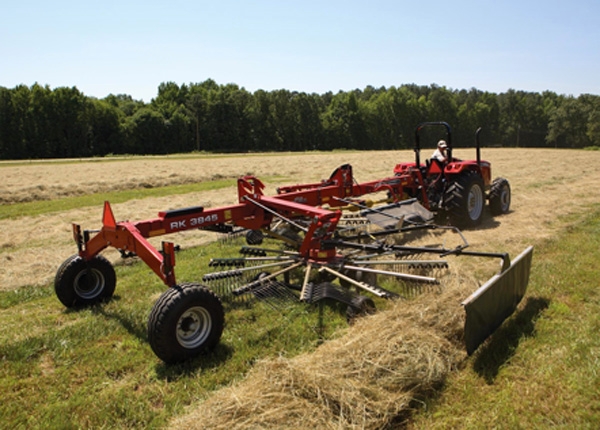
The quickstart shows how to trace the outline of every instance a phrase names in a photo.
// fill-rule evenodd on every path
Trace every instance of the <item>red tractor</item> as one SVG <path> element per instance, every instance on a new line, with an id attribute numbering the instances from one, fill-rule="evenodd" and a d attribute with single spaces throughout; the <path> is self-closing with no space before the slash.
<path id="1" fill-rule="evenodd" d="M 479 136 L 481 128 L 476 131 L 476 160 L 461 160 L 453 157 L 452 135 L 450 126 L 445 122 L 425 122 L 418 126 L 415 133 L 415 162 L 399 163 L 394 169 L 394 173 L 401 178 L 405 193 L 410 197 L 416 198 L 429 210 L 446 216 L 450 224 L 460 227 L 473 227 L 481 224 L 486 198 L 489 202 L 490 211 L 493 216 L 504 214 L 510 210 L 511 194 L 509 182 L 503 178 L 497 178 L 491 181 L 491 164 L 481 159 Z M 445 127 L 446 160 L 442 162 L 435 158 L 429 158 L 421 165 L 421 133 L 426 127 L 441 126 Z"/>

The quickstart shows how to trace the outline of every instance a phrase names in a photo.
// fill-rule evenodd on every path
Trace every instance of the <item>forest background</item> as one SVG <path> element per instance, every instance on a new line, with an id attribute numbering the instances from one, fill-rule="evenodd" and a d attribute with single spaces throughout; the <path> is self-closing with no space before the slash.
<path id="1" fill-rule="evenodd" d="M 499 94 L 476 90 L 454 90 L 433 84 L 429 86 L 407 85 L 376 88 L 369 86 L 362 90 L 320 94 L 283 90 L 249 92 L 235 84 L 222 85 L 209 78 L 205 82 L 179 85 L 173 82 L 160 83 L 157 97 L 146 103 L 123 94 L 111 95 L 101 99 L 86 96 L 75 87 L 60 87 L 52 89 L 47 85 L 20 85 L 11 89 L 0 87 L 0 159 L 25 159 L 99 157 L 122 154 L 167 154 L 197 151 L 222 152 L 304 151 L 342 149 L 373 150 L 413 148 L 415 126 L 422 121 L 446 121 L 453 126 L 453 142 L 455 146 L 472 146 L 475 129 L 483 127 L 486 144 L 505 147 L 600 148 L 600 95 L 583 94 L 577 97 L 562 95 L 549 91 L 537 93 L 512 90 Z"/>

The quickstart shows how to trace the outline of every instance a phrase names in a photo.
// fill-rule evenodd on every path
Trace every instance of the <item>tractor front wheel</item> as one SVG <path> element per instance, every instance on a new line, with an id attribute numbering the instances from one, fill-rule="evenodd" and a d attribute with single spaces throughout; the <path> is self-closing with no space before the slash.
<path id="1" fill-rule="evenodd" d="M 162 294 L 151 311 L 148 322 L 148 336 L 150 345 L 155 354 L 167 364 L 185 361 L 214 348 L 219 341 L 224 327 L 224 312 L 222 304 L 217 295 L 202 285 L 196 284 L 184 284 L 180 286 L 172 287 Z"/>
<path id="2" fill-rule="evenodd" d="M 56 274 L 54 285 L 56 294 L 61 303 L 67 307 L 73 307 L 85 305 L 91 305 L 111 298 L 114 292 L 116 285 L 116 275 L 112 264 L 105 258 L 99 255 L 87 261 L 78 255 L 73 255 L 60 266 Z"/>
<path id="3" fill-rule="evenodd" d="M 456 181 L 449 186 L 445 198 L 445 205 L 450 219 L 450 223 L 458 227 L 475 227 L 481 223 L 485 204 L 485 198 L 483 181 L 480 175 L 475 172 L 468 172 L 459 176 Z"/>
<path id="4" fill-rule="evenodd" d="M 511 189 L 508 180 L 501 178 L 496 178 L 492 183 L 489 195 L 489 203 L 491 214 L 494 216 L 505 214 L 509 211 L 511 200 Z"/>

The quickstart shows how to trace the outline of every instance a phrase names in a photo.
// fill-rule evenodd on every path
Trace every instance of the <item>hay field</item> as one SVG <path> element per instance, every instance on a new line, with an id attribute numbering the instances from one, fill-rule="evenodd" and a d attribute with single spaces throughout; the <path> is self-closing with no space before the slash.
<path id="1" fill-rule="evenodd" d="M 39 200 L 49 200 L 81 195 L 129 189 L 145 188 L 237 177 L 244 174 L 253 174 L 259 178 L 279 177 L 272 181 L 265 180 L 268 194 L 273 194 L 279 185 L 316 181 L 326 178 L 340 164 L 351 163 L 356 181 L 366 181 L 391 175 L 395 163 L 414 159 L 412 151 L 377 151 L 292 154 L 258 154 L 173 157 L 153 157 L 129 159 L 99 159 L 63 162 L 0 163 L 1 176 L 0 197 L 2 204 Z M 513 191 L 512 212 L 496 221 L 486 218 L 481 229 L 469 232 L 467 238 L 472 246 L 484 249 L 502 248 L 514 253 L 532 240 L 552 235 L 557 227 L 556 217 L 575 211 L 584 211 L 586 205 L 599 200 L 597 188 L 600 183 L 600 152 L 533 149 L 483 149 L 483 158 L 493 163 L 493 177 L 502 176 L 509 180 Z M 59 264 L 76 251 L 71 234 L 71 222 L 79 223 L 86 230 L 100 227 L 102 207 L 97 206 L 33 216 L 25 214 L 15 219 L 3 219 L 0 240 L 0 289 L 8 290 L 27 285 L 42 285 L 50 282 Z M 154 217 L 161 210 L 198 205 L 213 207 L 235 202 L 237 195 L 234 187 L 212 191 L 132 200 L 112 207 L 118 220 L 140 220 Z M 215 237 L 209 232 L 184 232 L 170 237 L 174 242 L 184 246 L 199 245 Z M 455 156 L 462 158 L 473 158 L 473 150 L 457 150 Z M 117 253 L 108 251 L 107 257 L 114 259 Z"/>
<path id="2" fill-rule="evenodd" d="M 477 282 L 469 263 L 453 261 L 442 291 L 423 294 L 407 305 L 400 301 L 387 310 L 360 321 L 340 336 L 320 346 L 315 352 L 290 358 L 271 358 L 257 363 L 248 375 L 236 383 L 210 394 L 203 402 L 189 407 L 184 415 L 173 417 L 168 428 L 380 428 L 386 425 L 402 425 L 420 399 L 438 391 L 449 373 L 460 367 L 465 358 L 460 339 L 464 320 L 459 304 L 474 289 Z M 250 173 L 260 177 L 278 178 L 266 182 L 269 195 L 278 185 L 315 181 L 326 178 L 338 165 L 352 163 L 356 180 L 361 182 L 391 175 L 394 163 L 412 159 L 412 151 L 360 152 L 177 157 L 21 164 L 1 163 L 0 167 L 4 180 L 0 192 L 5 202 L 59 199 L 63 197 L 131 188 L 143 188 L 231 177 Z M 591 205 L 600 201 L 596 189 L 600 179 L 600 152 L 532 149 L 485 149 L 483 155 L 494 167 L 493 175 L 510 179 L 513 195 L 511 213 L 494 220 L 486 216 L 480 229 L 464 232 L 473 249 L 485 251 L 508 251 L 513 257 L 526 247 L 565 229 L 567 214 L 583 212 Z M 101 207 L 84 207 L 36 216 L 28 215 L 2 220 L 3 232 L 0 238 L 0 288 L 7 290 L 27 285 L 45 285 L 51 281 L 59 264 L 76 250 L 71 238 L 71 222 L 78 222 L 85 228 L 96 228 L 100 225 Z M 215 206 L 236 202 L 235 187 L 213 191 L 136 199 L 115 205 L 113 209 L 118 219 L 142 219 L 154 217 L 159 210 L 196 205 Z M 209 232 L 185 232 L 171 239 L 184 246 L 193 246 L 214 239 Z M 457 157 L 472 158 L 471 151 L 457 151 Z"/>

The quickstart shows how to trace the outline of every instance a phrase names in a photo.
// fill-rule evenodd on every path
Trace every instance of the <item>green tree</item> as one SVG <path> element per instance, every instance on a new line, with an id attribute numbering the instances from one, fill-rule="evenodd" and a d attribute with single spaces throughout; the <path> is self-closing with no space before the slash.
<path id="1" fill-rule="evenodd" d="M 339 148 L 358 149 L 368 149 L 370 148 L 365 115 L 362 110 L 356 93 L 352 92 L 348 93 L 340 92 L 334 96 L 330 104 L 322 116 L 323 125 L 327 139 L 329 149 Z"/>
<path id="2" fill-rule="evenodd" d="M 20 158 L 19 152 L 22 142 L 22 136 L 19 127 L 19 122 L 13 99 L 13 95 L 16 90 L 10 90 L 0 86 L 0 159 Z"/>
<path id="3" fill-rule="evenodd" d="M 173 82 L 161 83 L 158 89 L 158 96 L 152 100 L 150 107 L 160 113 L 163 117 L 165 121 L 165 135 L 162 143 L 165 153 L 188 151 L 194 150 L 194 133 L 192 128 L 192 124 L 195 118 L 195 113 L 189 109 L 190 89 L 185 85 L 179 86 Z"/>
<path id="4" fill-rule="evenodd" d="M 583 95 L 577 98 L 571 96 L 564 99 L 551 114 L 549 122 L 548 133 L 546 140 L 551 145 L 560 147 L 581 148 L 592 145 L 597 132 L 598 104 L 593 102 L 594 98 Z"/>
<path id="5" fill-rule="evenodd" d="M 427 98 L 428 104 L 428 121 L 444 121 L 456 126 L 457 122 L 457 116 L 458 110 L 456 100 L 457 100 L 453 92 L 444 87 L 440 87 L 432 84 L 432 90 Z"/>
<path id="6" fill-rule="evenodd" d="M 463 142 L 468 146 L 474 143 L 473 137 L 476 130 L 481 127 L 484 133 L 482 140 L 482 145 L 497 143 L 499 140 L 498 132 L 500 119 L 500 111 L 496 95 L 487 92 L 483 92 L 472 88 L 469 92 L 461 91 L 458 96 L 459 104 L 458 111 L 456 141 Z"/>
<path id="7" fill-rule="evenodd" d="M 157 111 L 148 107 L 137 110 L 135 114 L 127 119 L 126 130 L 129 138 L 123 152 L 134 154 L 164 154 L 168 152 L 165 146 L 166 126 L 164 117 Z"/>
<path id="8" fill-rule="evenodd" d="M 144 102 L 135 100 L 129 95 L 121 94 L 116 95 L 110 94 L 103 100 L 112 106 L 118 109 L 123 113 L 124 117 L 129 117 L 135 114 L 137 110 L 141 109 L 145 106 Z"/>
<path id="9" fill-rule="evenodd" d="M 209 150 L 221 152 L 246 151 L 250 149 L 250 132 L 249 122 L 247 118 L 247 109 L 249 105 L 250 97 L 248 92 L 234 84 L 229 84 L 215 88 L 210 88 L 207 92 L 206 131 L 205 148 Z"/>
<path id="10" fill-rule="evenodd" d="M 250 137 L 252 144 L 252 149 L 256 151 L 274 151 L 280 146 L 276 136 L 275 120 L 271 109 L 272 99 L 272 94 L 263 90 L 257 90 L 253 95 L 248 108 L 248 116 L 250 131 Z"/>
<path id="11" fill-rule="evenodd" d="M 90 134 L 89 149 L 93 156 L 104 156 L 108 154 L 117 154 L 122 152 L 124 142 L 123 133 L 123 126 L 122 128 L 124 113 L 105 100 L 92 99 L 90 107 L 90 116 L 89 120 Z"/>

